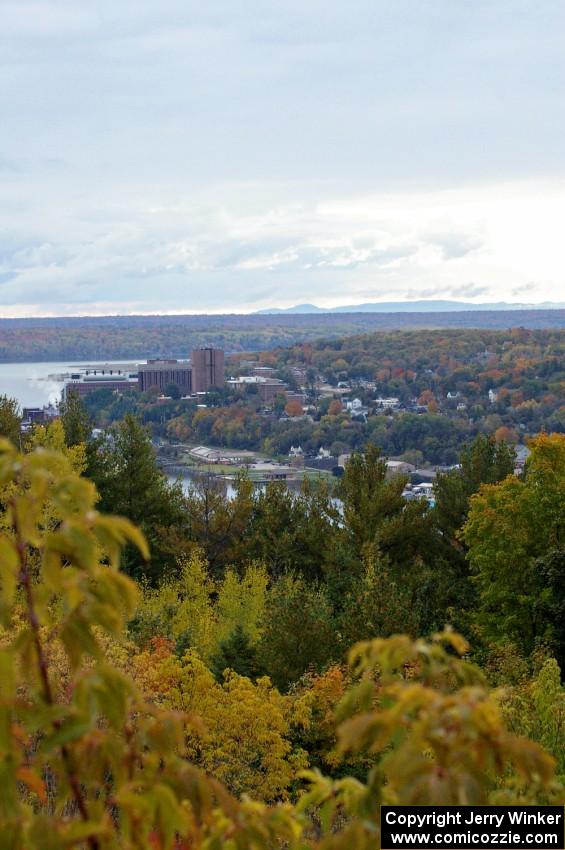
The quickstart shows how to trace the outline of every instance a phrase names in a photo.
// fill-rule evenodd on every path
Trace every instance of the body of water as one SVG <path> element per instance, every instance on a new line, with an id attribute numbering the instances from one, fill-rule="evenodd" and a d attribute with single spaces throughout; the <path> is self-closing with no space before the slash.
<path id="1" fill-rule="evenodd" d="M 195 488 L 195 479 L 199 477 L 200 473 L 187 469 L 173 473 L 168 473 L 167 477 L 170 483 L 174 483 L 180 479 L 183 491 L 188 494 Z M 230 500 L 234 498 L 236 493 L 233 483 L 218 477 L 214 479 L 214 485 Z M 296 480 L 285 481 L 287 488 L 298 493 L 301 488 L 301 482 Z M 256 490 L 265 490 L 266 485 L 263 483 L 257 483 L 254 485 Z"/>
<path id="2" fill-rule="evenodd" d="M 17 399 L 21 407 L 41 407 L 60 400 L 64 382 L 48 379 L 48 375 L 58 375 L 73 371 L 79 371 L 86 366 L 94 365 L 94 361 L 90 361 L 23 363 L 0 363 L 0 395 L 6 395 Z M 128 361 L 108 361 L 108 366 L 112 363 L 124 363 Z"/>

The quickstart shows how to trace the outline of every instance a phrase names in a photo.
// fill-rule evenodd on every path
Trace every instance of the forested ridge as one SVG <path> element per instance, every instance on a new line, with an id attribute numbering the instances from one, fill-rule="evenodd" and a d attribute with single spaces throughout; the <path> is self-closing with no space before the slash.
<path id="1" fill-rule="evenodd" d="M 380 848 L 379 804 L 462 804 L 563 803 L 565 778 L 564 597 L 565 436 L 542 433 L 530 439 L 525 469 L 516 475 L 513 446 L 480 433 L 460 451 L 460 466 L 438 475 L 435 507 L 422 500 L 404 501 L 404 476 L 389 477 L 379 448 L 369 441 L 351 457 L 334 493 L 325 484 L 306 482 L 298 495 L 277 482 L 258 492 L 244 476 L 237 482 L 235 498 L 228 500 L 213 479 L 203 476 L 188 494 L 166 480 L 157 467 L 149 432 L 130 412 L 103 438 L 93 438 L 87 412 L 78 397 L 69 397 L 59 419 L 19 439 L 17 411 L 5 398 L 0 406 L 0 433 L 22 444 L 20 453 L 5 439 L 0 448 L 0 721 L 0 834 L 7 850 L 60 848 L 174 850 L 193 848 Z"/>
<path id="2" fill-rule="evenodd" d="M 0 362 L 24 362 L 29 361 L 145 359 L 149 357 L 186 357 L 192 348 L 211 345 L 231 351 L 258 351 L 279 346 L 289 346 L 308 340 L 342 337 L 365 331 L 410 328 L 500 328 L 517 327 L 540 328 L 565 328 L 565 309 L 437 313 L 372 313 L 277 315 L 238 314 L 224 315 L 67 317 L 23 319 L 0 319 Z"/>

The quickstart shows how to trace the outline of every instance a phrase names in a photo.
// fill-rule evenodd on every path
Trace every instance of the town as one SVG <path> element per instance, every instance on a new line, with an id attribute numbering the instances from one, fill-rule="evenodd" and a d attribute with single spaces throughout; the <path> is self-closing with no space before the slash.
<path id="1" fill-rule="evenodd" d="M 491 332 L 485 348 L 481 337 L 471 354 L 453 357 L 447 367 L 433 352 L 444 339 L 421 331 L 418 344 L 430 354 L 418 373 L 402 349 L 400 369 L 391 358 L 365 351 L 363 369 L 346 361 L 345 345 L 339 342 L 341 355 L 324 369 L 299 361 L 304 352 L 299 350 L 298 362 L 289 362 L 287 350 L 249 354 L 227 354 L 222 348 L 196 348 L 187 359 L 150 359 L 142 363 L 93 364 L 57 377 L 64 382 L 62 401 L 74 393 L 84 400 L 98 435 L 127 411 L 134 412 L 150 429 L 161 468 L 170 475 L 205 473 L 229 482 L 244 474 L 257 484 L 273 481 L 301 482 L 305 477 L 340 478 L 352 451 L 360 450 L 367 439 L 382 443 L 389 476 L 402 475 L 406 477 L 405 499 L 425 498 L 433 506 L 436 475 L 457 466 L 459 445 L 482 430 L 515 445 L 516 471 L 520 472 L 528 455 L 526 440 L 534 413 L 549 415 L 559 401 L 551 402 L 551 356 L 544 359 L 545 380 L 528 382 L 539 402 L 508 390 L 508 383 L 515 379 L 516 367 L 501 369 L 500 349 L 506 362 L 512 355 L 511 337 Z M 37 423 L 58 417 L 57 405 L 44 408 L 24 408 L 22 428 L 29 431 Z M 528 347 L 522 333 L 515 347 L 530 370 L 539 367 L 527 363 Z M 531 350 L 539 356 L 539 340 L 533 336 Z M 404 335 L 412 344 L 415 335 Z"/>

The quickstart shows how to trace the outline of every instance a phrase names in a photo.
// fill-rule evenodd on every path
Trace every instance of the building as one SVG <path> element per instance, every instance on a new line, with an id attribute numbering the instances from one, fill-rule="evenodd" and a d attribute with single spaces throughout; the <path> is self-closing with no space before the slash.
<path id="1" fill-rule="evenodd" d="M 253 375 L 254 376 L 242 376 L 238 378 L 229 379 L 226 383 L 227 386 L 239 390 L 244 390 L 248 391 L 251 388 L 256 388 L 257 395 L 264 404 L 271 404 L 278 394 L 288 394 L 284 382 L 279 379 Z M 255 389 L 250 390 L 255 393 Z"/>
<path id="2" fill-rule="evenodd" d="M 224 351 L 219 349 L 205 348 L 193 350 L 190 360 L 164 359 L 152 359 L 139 366 L 139 388 L 143 393 L 155 387 L 163 394 L 169 386 L 176 386 L 183 397 L 206 392 L 213 388 L 222 388 L 224 384 Z"/>
<path id="3" fill-rule="evenodd" d="M 192 368 L 192 393 L 205 392 L 213 388 L 222 389 L 224 386 L 225 359 L 223 350 L 211 348 L 202 348 L 193 350 L 191 358 Z"/>
<path id="4" fill-rule="evenodd" d="M 400 399 L 397 397 L 389 397 L 387 398 L 379 397 L 374 400 L 375 406 L 379 408 L 386 409 L 397 409 L 400 405 Z"/>
<path id="5" fill-rule="evenodd" d="M 60 414 L 57 409 L 53 404 L 48 406 L 40 407 L 23 407 L 22 412 L 22 424 L 43 424 L 52 420 Z"/>
<path id="6" fill-rule="evenodd" d="M 76 393 L 81 397 L 95 391 L 102 389 L 108 389 L 119 392 L 138 389 L 138 377 L 137 373 L 133 374 L 123 373 L 119 371 L 114 371 L 94 370 L 82 375 L 78 375 L 65 384 L 63 391 L 63 400 L 67 398 L 70 393 Z"/>
<path id="7" fill-rule="evenodd" d="M 386 460 L 386 477 L 389 479 L 397 475 L 402 475 L 409 474 L 415 470 L 415 466 L 414 465 L 404 461 L 394 460 Z"/>
<path id="8" fill-rule="evenodd" d="M 262 366 L 257 366 L 252 369 L 252 375 L 259 377 L 272 378 L 275 376 L 276 370 L 274 367 Z"/>
<path id="9" fill-rule="evenodd" d="M 193 366 L 187 361 L 181 361 L 174 359 L 161 360 L 153 359 L 139 366 L 138 371 L 140 392 L 145 392 L 156 387 L 162 394 L 168 386 L 175 385 L 182 395 L 191 395 L 193 391 Z"/>
<path id="10" fill-rule="evenodd" d="M 35 425 L 42 425 L 47 424 L 59 416 L 59 410 L 53 405 L 41 407 L 23 407 L 22 414 L 21 429 L 23 433 L 31 431 Z"/>

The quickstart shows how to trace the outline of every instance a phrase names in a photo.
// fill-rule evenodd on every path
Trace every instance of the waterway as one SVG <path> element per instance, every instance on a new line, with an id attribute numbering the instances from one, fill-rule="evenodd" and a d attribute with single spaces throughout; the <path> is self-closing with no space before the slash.
<path id="1" fill-rule="evenodd" d="M 189 469 L 185 469 L 174 473 L 168 473 L 167 477 L 170 483 L 174 483 L 180 479 L 183 490 L 186 494 L 190 494 L 195 488 L 196 484 L 196 479 L 202 474 Z M 233 483 L 218 476 L 214 478 L 214 485 L 230 500 L 234 498 L 236 493 Z M 285 482 L 288 489 L 296 492 L 300 491 L 301 486 L 301 482 L 297 480 L 290 480 Z M 254 486 L 256 490 L 265 490 L 266 484 L 257 482 Z"/>

